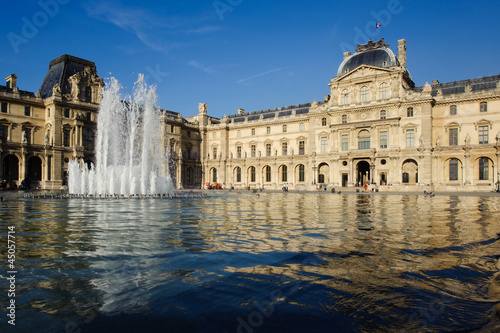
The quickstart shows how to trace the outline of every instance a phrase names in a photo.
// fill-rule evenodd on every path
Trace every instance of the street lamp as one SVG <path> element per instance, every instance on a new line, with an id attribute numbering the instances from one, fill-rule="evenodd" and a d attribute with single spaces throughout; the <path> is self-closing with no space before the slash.
<path id="1" fill-rule="evenodd" d="M 496 192 L 500 192 L 500 170 L 497 175 L 497 188 Z"/>

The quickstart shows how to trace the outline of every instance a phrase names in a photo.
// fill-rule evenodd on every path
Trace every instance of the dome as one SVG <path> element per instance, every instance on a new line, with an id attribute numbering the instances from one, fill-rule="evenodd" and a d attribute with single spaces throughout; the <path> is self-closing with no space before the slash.
<path id="1" fill-rule="evenodd" d="M 384 43 L 383 38 L 377 42 L 370 41 L 366 44 L 357 46 L 354 54 L 344 59 L 338 70 L 337 76 L 343 75 L 353 70 L 362 65 L 366 65 L 385 68 L 389 68 L 395 66 L 401 66 L 396 56 L 392 50 L 388 48 L 389 45 Z"/>

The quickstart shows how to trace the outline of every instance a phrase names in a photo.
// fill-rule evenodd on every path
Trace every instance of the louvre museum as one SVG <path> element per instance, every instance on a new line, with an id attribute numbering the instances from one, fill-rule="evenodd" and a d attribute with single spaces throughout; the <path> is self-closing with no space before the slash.
<path id="1" fill-rule="evenodd" d="M 246 189 L 280 189 L 285 186 L 292 190 L 314 190 L 319 185 L 329 188 L 350 188 L 367 185 L 380 191 L 495 191 L 499 185 L 500 133 L 500 75 L 470 79 L 465 72 L 462 81 L 440 83 L 436 80 L 417 87 L 406 65 L 406 39 L 398 40 L 397 55 L 382 38 L 357 47 L 352 53 L 347 51 L 328 85 L 328 93 L 321 101 L 312 100 L 302 104 L 248 112 L 242 109 L 221 118 L 211 117 L 208 104 L 198 103 L 197 115 L 185 118 L 178 112 L 161 109 L 162 129 L 165 133 L 164 150 L 169 162 L 168 169 L 177 188 L 203 188 L 217 184 L 223 188 Z M 69 160 L 76 160 L 89 165 L 93 162 L 98 110 L 104 82 L 98 75 L 95 63 L 69 55 L 63 55 L 50 62 L 48 71 L 37 93 L 19 89 L 15 73 L 6 76 L 6 84 L 0 87 L 1 114 L 0 119 L 0 178 L 10 186 L 19 186 L 24 179 L 30 179 L 31 188 L 60 189 L 65 187 Z"/>

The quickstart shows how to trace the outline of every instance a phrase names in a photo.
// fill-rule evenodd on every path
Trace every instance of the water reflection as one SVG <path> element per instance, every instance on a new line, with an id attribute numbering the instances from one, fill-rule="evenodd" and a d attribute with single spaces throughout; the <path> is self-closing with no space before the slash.
<path id="1" fill-rule="evenodd" d="M 438 331 L 478 329 L 487 323 L 496 300 L 488 295 L 488 288 L 499 254 L 499 197 L 462 197 L 379 195 L 296 194 L 242 193 L 214 193 L 211 197 L 168 200 L 47 200 L 11 198 L 0 207 L 3 227 L 16 225 L 18 254 L 16 263 L 19 271 L 18 298 L 19 331 L 56 332 L 70 331 L 77 327 L 84 332 L 128 332 L 145 331 L 139 324 L 147 321 L 150 332 L 177 331 L 233 332 L 238 331 L 272 332 L 282 330 L 331 331 L 334 322 L 338 331 L 369 331 L 373 330 Z"/>

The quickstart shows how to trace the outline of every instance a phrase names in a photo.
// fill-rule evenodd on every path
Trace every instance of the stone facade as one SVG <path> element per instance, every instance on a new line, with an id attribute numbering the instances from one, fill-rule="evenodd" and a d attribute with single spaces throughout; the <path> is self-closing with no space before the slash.
<path id="1" fill-rule="evenodd" d="M 416 88 L 406 65 L 406 40 L 399 40 L 397 57 L 383 40 L 358 46 L 354 55 L 347 51 L 335 77 L 330 82 L 330 95 L 325 96 L 325 101 L 248 113 L 242 112 L 201 126 L 203 177 L 205 183 L 221 183 L 224 187 L 278 189 L 286 184 L 290 189 L 312 190 L 319 184 L 337 188 L 368 185 L 383 190 L 455 190 L 488 191 L 496 189 L 499 174 L 500 98 L 500 76 L 496 76 L 441 84 L 437 81 Z"/>
<path id="2" fill-rule="evenodd" d="M 224 188 L 281 189 L 284 185 L 293 190 L 313 190 L 319 185 L 338 188 L 368 185 L 383 190 L 417 190 L 492 191 L 498 187 L 500 150 L 500 75 L 446 83 L 435 81 L 416 87 L 406 66 L 406 40 L 399 40 L 397 56 L 383 40 L 357 46 L 355 53 L 345 52 L 343 60 L 329 85 L 330 92 L 323 101 L 252 112 L 239 109 L 237 113 L 219 119 L 208 115 L 206 103 L 199 103 L 198 115 L 185 118 L 179 113 L 162 110 L 165 152 L 169 155 L 169 169 L 176 188 L 201 188 L 218 183 Z M 88 163 L 94 161 L 93 144 L 97 115 L 103 83 L 96 73 L 95 63 L 65 55 L 52 61 L 40 91 L 35 94 L 17 89 L 16 75 L 7 76 L 7 86 L 0 88 L 1 115 L 0 120 L 1 158 L 0 177 L 17 183 L 29 176 L 36 186 L 49 189 L 63 187 L 68 160 L 75 159 Z"/>

